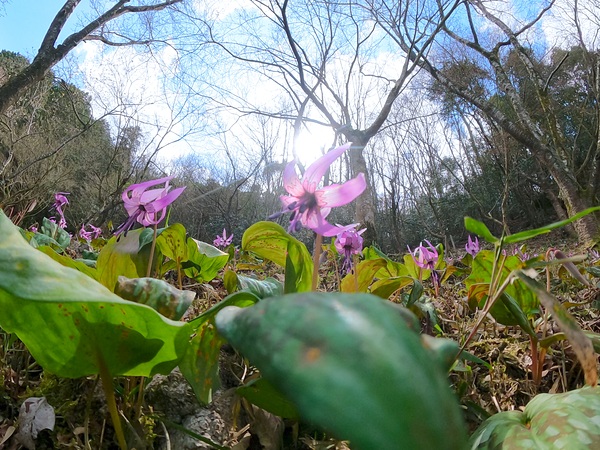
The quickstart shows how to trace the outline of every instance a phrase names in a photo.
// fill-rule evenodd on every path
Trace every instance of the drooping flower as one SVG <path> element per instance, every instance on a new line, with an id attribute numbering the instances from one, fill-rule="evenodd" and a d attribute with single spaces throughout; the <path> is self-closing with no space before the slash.
<path id="1" fill-rule="evenodd" d="M 363 239 L 361 235 L 366 231 L 366 228 L 357 231 L 355 228 L 349 229 L 345 227 L 341 227 L 341 232 L 338 233 L 335 242 L 335 247 L 342 257 L 343 260 L 341 270 L 347 273 L 351 271 L 353 267 L 353 255 L 361 254 L 363 246 Z"/>
<path id="2" fill-rule="evenodd" d="M 145 227 L 158 224 L 162 221 L 166 213 L 167 207 L 176 200 L 185 189 L 185 187 L 181 187 L 170 191 L 169 181 L 174 177 L 171 176 L 136 184 L 132 184 L 122 194 L 124 205 L 129 217 L 116 231 L 115 235 L 125 233 L 131 229 L 136 221 Z M 164 184 L 162 188 L 148 189 L 151 187 L 160 185 Z"/>
<path id="3" fill-rule="evenodd" d="M 427 240 L 425 241 L 429 247 L 424 247 L 422 243 L 412 252 L 409 246 L 408 249 L 416 265 L 423 269 L 430 270 L 435 290 L 436 297 L 438 296 L 440 287 L 440 277 L 435 268 L 439 255 L 436 248 Z"/>
<path id="4" fill-rule="evenodd" d="M 468 237 L 468 241 L 465 247 L 466 252 L 472 256 L 473 257 L 475 257 L 480 250 L 480 247 L 477 236 L 474 241 L 472 240 L 470 234 Z"/>
<path id="5" fill-rule="evenodd" d="M 60 218 L 58 224 L 59 227 L 64 229 L 67 225 L 66 220 L 64 216 L 63 206 L 70 204 L 66 196 L 70 193 L 62 192 L 56 192 L 55 195 L 55 201 L 53 207 L 57 212 Z"/>
<path id="6" fill-rule="evenodd" d="M 233 238 L 233 234 L 227 237 L 226 230 L 224 227 L 222 235 L 217 235 L 214 241 L 213 242 L 214 246 L 221 248 L 224 248 L 228 246 L 232 243 Z"/>
<path id="7" fill-rule="evenodd" d="M 434 269 L 439 256 L 439 255 L 435 247 L 427 240 L 424 241 L 428 244 L 428 247 L 423 246 L 422 243 L 412 251 L 408 246 L 408 250 L 412 257 L 416 265 L 424 269 L 432 270 Z"/>
<path id="8" fill-rule="evenodd" d="M 366 180 L 363 173 L 359 173 L 358 176 L 341 184 L 334 184 L 316 189 L 325 173 L 334 161 L 350 148 L 350 142 L 332 150 L 312 163 L 307 169 L 301 180 L 297 174 L 295 168 L 297 162 L 293 161 L 286 166 L 283 173 L 283 180 L 284 186 L 289 195 L 280 196 L 284 210 L 271 216 L 270 219 L 274 219 L 286 213 L 291 213 L 288 231 L 292 232 L 299 231 L 302 226 L 310 229 L 324 236 L 333 236 L 339 233 L 339 229 L 325 220 L 332 208 L 344 205 L 352 201 L 360 195 L 366 188 Z"/>
<path id="9" fill-rule="evenodd" d="M 102 233 L 102 229 L 91 224 L 87 225 L 92 229 L 89 231 L 86 230 L 86 225 L 82 225 L 82 226 L 79 232 L 79 236 L 83 239 L 89 242 L 90 241 L 94 239 L 97 239 Z"/>

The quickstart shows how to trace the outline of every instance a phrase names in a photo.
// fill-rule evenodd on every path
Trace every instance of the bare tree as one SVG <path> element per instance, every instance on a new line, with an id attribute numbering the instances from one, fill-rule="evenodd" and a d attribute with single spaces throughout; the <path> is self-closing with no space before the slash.
<path id="1" fill-rule="evenodd" d="M 531 155 L 542 170 L 548 174 L 561 202 L 552 202 L 558 208 L 564 208 L 565 212 L 558 210 L 556 214 L 570 217 L 598 202 L 596 183 L 600 178 L 600 156 L 598 142 L 598 60 L 595 52 L 585 51 L 589 62 L 572 70 L 570 77 L 577 75 L 582 83 L 590 86 L 582 95 L 581 108 L 594 109 L 597 113 L 585 115 L 586 119 L 575 126 L 566 119 L 562 97 L 566 91 L 559 86 L 561 73 L 576 54 L 565 54 L 548 62 L 547 55 L 557 56 L 560 49 L 542 48 L 532 36 L 554 4 L 553 0 L 545 1 L 533 12 L 522 18 L 513 17 L 509 12 L 493 10 L 494 5 L 479 0 L 462 3 L 454 21 L 445 23 L 434 52 L 419 60 L 410 53 L 412 60 L 417 61 L 432 76 L 447 95 L 451 95 L 483 114 L 491 127 L 498 127 L 520 144 L 524 154 Z M 371 15 L 387 33 L 394 38 L 399 48 L 406 53 L 410 50 L 411 41 L 407 39 L 406 31 L 396 19 L 390 8 L 395 2 L 380 0 L 372 2 Z M 590 244 L 600 237 L 600 229 L 596 217 L 588 216 L 574 223 L 580 241 Z M 580 29 L 581 24 L 574 13 L 574 29 Z M 592 143 L 586 142 L 591 132 L 595 137 Z M 585 48 L 583 40 L 579 38 L 579 44 Z M 577 1 L 572 6 L 577 12 Z"/>
<path id="2" fill-rule="evenodd" d="M 409 47 L 399 54 L 389 55 L 389 37 L 378 33 L 368 14 L 368 2 L 323 1 L 252 0 L 253 8 L 245 8 L 226 21 L 202 22 L 202 27 L 210 30 L 210 39 L 223 53 L 251 71 L 259 87 L 263 80 L 266 85 L 290 99 L 290 110 L 276 110 L 263 103 L 237 97 L 238 103 L 235 107 L 241 114 L 263 114 L 275 118 L 327 125 L 337 136 L 353 143 L 349 159 L 352 175 L 363 172 L 369 176 L 363 151 L 370 139 L 377 134 L 388 118 L 392 106 L 428 51 L 436 35 L 460 2 L 452 0 L 440 2 L 433 8 L 411 0 L 400 1 L 395 8 L 399 20 L 411 31 L 411 42 Z M 356 220 L 367 226 L 370 233 L 375 233 L 375 196 L 370 188 L 357 201 Z M 366 240 L 371 241 L 375 234 L 369 234 Z"/>
<path id="3" fill-rule="evenodd" d="M 153 41 L 153 37 L 147 38 L 131 37 L 110 33 L 106 26 L 120 17 L 129 14 L 138 15 L 154 11 L 159 11 L 183 1 L 184 0 L 147 1 L 140 5 L 128 5 L 132 0 L 119 0 L 109 9 L 101 13 L 86 25 L 66 38 L 59 44 L 57 39 L 63 30 L 67 21 L 82 0 L 67 0 L 56 15 L 46 33 L 38 51 L 32 62 L 26 67 L 0 85 L 0 114 L 4 114 L 10 106 L 26 88 L 43 79 L 53 66 L 66 57 L 78 44 L 87 40 L 98 40 L 108 45 L 122 46 L 120 45 L 147 44 Z"/>

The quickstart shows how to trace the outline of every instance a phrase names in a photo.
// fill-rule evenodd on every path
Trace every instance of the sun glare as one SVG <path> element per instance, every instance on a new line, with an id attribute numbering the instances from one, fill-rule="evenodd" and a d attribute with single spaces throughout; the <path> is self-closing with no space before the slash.
<path id="1" fill-rule="evenodd" d="M 296 141 L 296 148 L 297 156 L 303 164 L 309 164 L 320 157 L 326 152 L 331 149 L 333 142 L 333 133 L 330 129 L 323 127 L 319 127 L 313 129 L 303 130 L 299 135 Z"/>

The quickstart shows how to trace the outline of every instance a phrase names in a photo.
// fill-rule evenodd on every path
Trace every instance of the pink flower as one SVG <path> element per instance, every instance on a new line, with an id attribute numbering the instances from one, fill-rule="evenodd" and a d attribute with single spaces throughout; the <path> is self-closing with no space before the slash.
<path id="1" fill-rule="evenodd" d="M 468 241 L 465 247 L 466 252 L 472 256 L 473 257 L 475 257 L 480 250 L 480 247 L 477 236 L 474 241 L 472 240 L 470 234 L 468 237 Z"/>
<path id="2" fill-rule="evenodd" d="M 233 238 L 233 234 L 231 234 L 228 238 L 225 228 L 223 230 L 223 234 L 221 235 L 217 235 L 214 241 L 213 242 L 214 246 L 222 248 L 224 248 L 228 246 L 232 243 Z"/>
<path id="3" fill-rule="evenodd" d="M 359 173 L 357 177 L 342 184 L 335 184 L 316 189 L 324 175 L 334 161 L 350 148 L 350 142 L 330 151 L 309 166 L 301 179 L 297 175 L 295 168 L 297 162 L 293 161 L 287 165 L 283 173 L 283 181 L 285 189 L 290 195 L 280 196 L 284 209 L 269 218 L 273 219 L 287 213 L 291 213 L 288 231 L 293 232 L 298 231 L 303 226 L 312 230 L 324 236 L 333 236 L 339 233 L 339 229 L 325 220 L 332 208 L 344 205 L 352 201 L 360 195 L 366 188 L 366 181 L 363 173 Z"/>
<path id="4" fill-rule="evenodd" d="M 70 193 L 63 192 L 59 192 L 55 194 L 55 201 L 52 207 L 59 213 L 60 219 L 58 225 L 59 227 L 64 229 L 67 225 L 66 220 L 64 216 L 63 206 L 70 204 L 66 196 Z"/>
<path id="5" fill-rule="evenodd" d="M 366 228 L 356 231 L 354 228 L 346 230 L 344 226 L 339 233 L 335 241 L 335 246 L 338 252 L 343 257 L 342 268 L 342 272 L 350 272 L 352 269 L 352 256 L 356 254 L 361 254 L 363 246 L 363 239 L 361 235 L 366 231 Z"/>
<path id="6" fill-rule="evenodd" d="M 85 224 L 84 226 L 83 224 L 79 232 L 79 236 L 88 242 L 94 239 L 97 239 L 102 233 L 102 229 L 91 224 L 88 224 L 92 231 L 88 231 L 87 232 Z"/>
<path id="7" fill-rule="evenodd" d="M 170 176 L 137 184 L 132 184 L 123 192 L 122 197 L 124 205 L 129 217 L 117 230 L 115 234 L 125 233 L 132 228 L 136 221 L 146 227 L 151 225 L 155 225 L 161 222 L 165 216 L 167 207 L 176 200 L 186 187 L 177 188 L 170 192 L 169 181 L 174 177 Z M 164 184 L 163 188 L 149 189 L 150 187 Z"/>
<path id="8" fill-rule="evenodd" d="M 428 247 L 423 246 L 422 243 L 413 252 L 408 246 L 408 250 L 412 257 L 416 265 L 420 267 L 420 268 L 432 270 L 434 269 L 439 255 L 436 249 L 429 241 L 425 240 L 428 245 Z"/>

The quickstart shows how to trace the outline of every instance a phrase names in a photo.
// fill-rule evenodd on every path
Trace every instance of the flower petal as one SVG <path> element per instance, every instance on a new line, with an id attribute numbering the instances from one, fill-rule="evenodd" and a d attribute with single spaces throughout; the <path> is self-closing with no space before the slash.
<path id="1" fill-rule="evenodd" d="M 335 207 L 344 205 L 352 201 L 365 191 L 366 187 L 366 180 L 363 173 L 359 173 L 357 177 L 342 184 L 336 184 L 324 187 L 317 191 L 315 193 L 319 207 Z"/>
<path id="2" fill-rule="evenodd" d="M 293 161 L 287 164 L 283 172 L 283 185 L 287 192 L 293 196 L 297 197 L 301 197 L 305 192 L 302 183 L 298 177 L 296 171 L 296 163 L 297 162 Z"/>
<path id="3" fill-rule="evenodd" d="M 144 191 L 151 187 L 156 185 L 165 184 L 165 187 L 168 187 L 168 183 L 174 176 L 169 176 L 158 179 L 151 180 L 144 182 L 130 185 L 123 193 L 122 197 L 125 201 L 125 198 L 133 198 L 141 196 Z M 131 193 L 131 197 L 129 197 L 128 193 Z"/>
<path id="4" fill-rule="evenodd" d="M 156 200 L 150 204 L 154 211 L 159 211 L 163 210 L 177 199 L 186 188 L 185 186 L 183 187 L 177 188 L 170 192 L 166 195 Z"/>
<path id="5" fill-rule="evenodd" d="M 305 188 L 314 186 L 313 191 L 319 183 L 322 178 L 333 162 L 351 147 L 351 143 L 347 143 L 330 151 L 318 159 L 309 166 L 303 176 L 303 184 Z"/>

